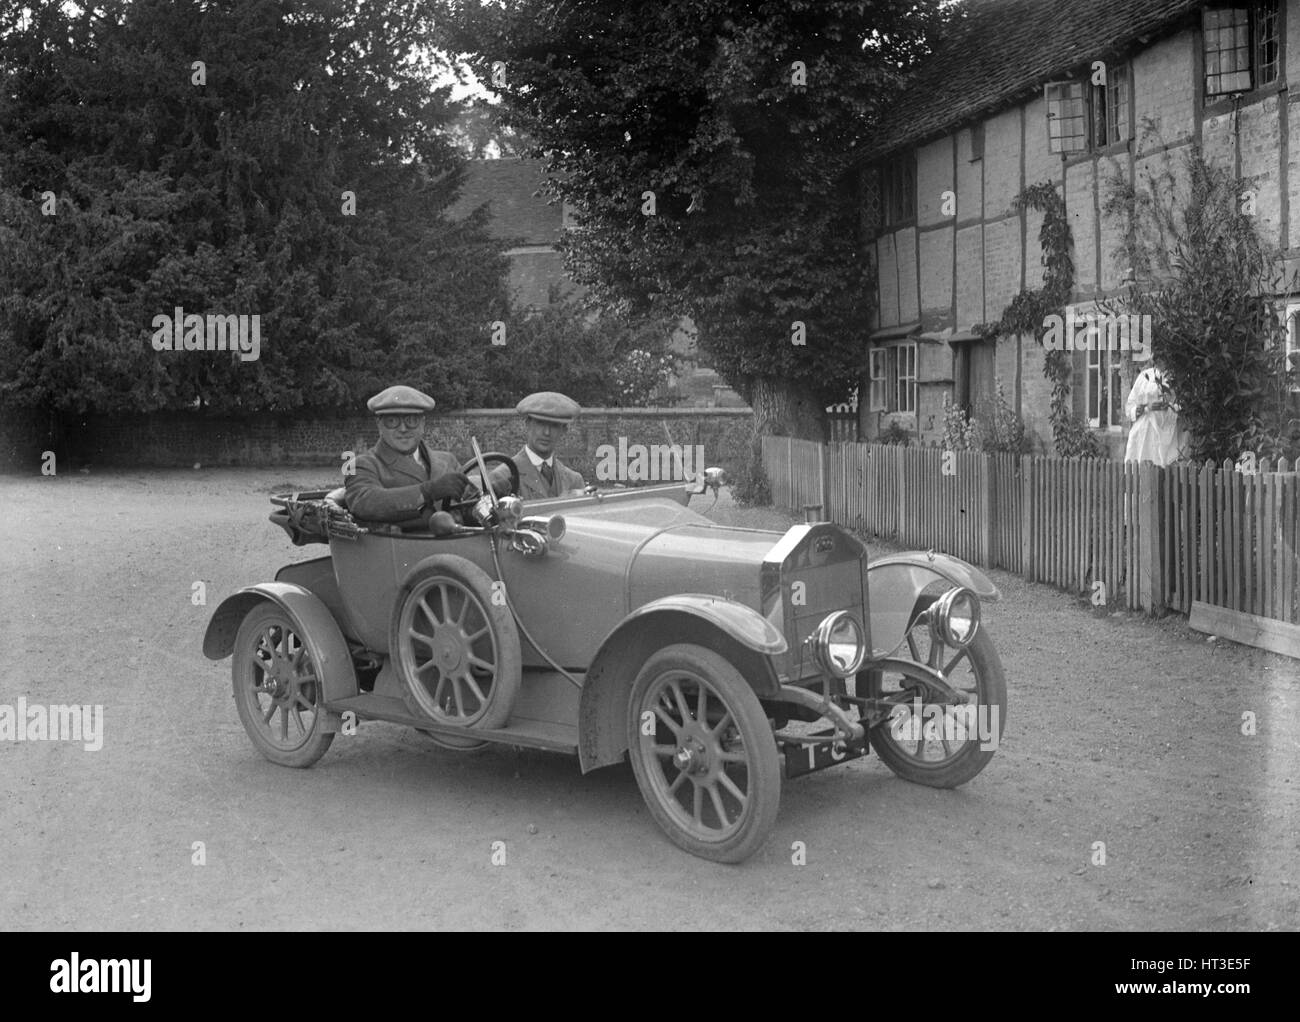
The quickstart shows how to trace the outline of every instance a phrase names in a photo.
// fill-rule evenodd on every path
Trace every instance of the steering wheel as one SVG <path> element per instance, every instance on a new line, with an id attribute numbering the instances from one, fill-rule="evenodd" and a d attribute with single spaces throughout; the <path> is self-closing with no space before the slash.
<path id="1" fill-rule="evenodd" d="M 510 493 L 518 494 L 520 486 L 519 471 L 511 455 L 500 452 L 483 453 L 483 460 L 485 467 L 494 462 L 504 464 L 508 468 L 511 486 Z M 444 498 L 441 509 L 454 513 L 462 511 L 475 505 L 480 498 L 476 497 L 466 500 L 454 501 L 450 498 Z M 458 468 L 463 475 L 478 470 L 478 459 L 469 459 Z M 487 485 L 491 486 L 491 479 L 482 481 Z"/>

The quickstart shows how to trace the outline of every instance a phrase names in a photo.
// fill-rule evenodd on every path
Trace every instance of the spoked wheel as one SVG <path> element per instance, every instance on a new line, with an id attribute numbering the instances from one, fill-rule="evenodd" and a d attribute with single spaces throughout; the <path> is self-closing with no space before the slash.
<path id="1" fill-rule="evenodd" d="M 629 704 L 628 733 L 634 774 L 652 815 L 675 844 L 703 858 L 725 862 L 741 862 L 761 846 L 773 827 L 779 807 L 781 780 L 778 752 L 767 717 L 751 687 L 724 657 L 697 645 L 680 644 L 664 648 L 649 659 L 638 674 Z"/>
<path id="2" fill-rule="evenodd" d="M 283 766 L 303 768 L 311 766 L 326 752 L 335 735 L 325 730 L 325 712 L 319 707 L 323 699 L 320 680 L 308 648 L 289 615 L 273 604 L 263 603 L 249 612 L 237 632 L 232 665 L 233 692 L 240 719 L 255 746 L 269 760 Z"/>
<path id="3" fill-rule="evenodd" d="M 485 572 L 463 557 L 444 554 L 428 558 L 415 567 L 399 591 L 390 632 L 390 650 L 395 667 L 420 711 L 441 723 L 491 729 L 507 722 L 521 682 L 521 656 L 516 625 L 508 608 L 492 600 L 492 582 Z M 429 735 L 437 743 L 451 748 L 462 739 Z M 464 752 L 475 739 L 466 739 Z"/>
<path id="4" fill-rule="evenodd" d="M 869 673 L 868 695 L 897 702 L 891 718 L 870 730 L 870 743 L 880 757 L 899 777 L 924 785 L 947 788 L 957 787 L 975 777 L 992 758 L 1006 722 L 1006 687 L 1003 666 L 985 627 L 981 624 L 973 641 L 964 649 L 954 649 L 932 635 L 926 622 L 914 623 L 906 638 L 909 658 L 939 671 L 950 686 L 965 698 L 965 706 L 954 708 L 934 703 L 919 680 L 922 674 L 901 668 Z M 928 597 L 920 606 L 928 606 Z"/>

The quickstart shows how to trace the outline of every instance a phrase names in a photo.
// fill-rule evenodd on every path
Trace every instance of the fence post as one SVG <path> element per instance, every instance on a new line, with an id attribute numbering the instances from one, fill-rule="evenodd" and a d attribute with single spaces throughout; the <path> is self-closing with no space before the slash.
<path id="1" fill-rule="evenodd" d="M 1021 473 L 1021 565 L 1023 577 L 1028 581 L 1034 580 L 1033 547 L 1033 487 L 1032 483 L 1033 455 L 1023 454 L 1020 459 Z"/>
<path id="2" fill-rule="evenodd" d="M 982 452 L 979 457 L 982 469 L 980 483 L 980 551 L 981 563 L 985 566 L 991 566 L 996 562 L 993 547 L 994 532 L 993 523 L 994 508 L 993 497 L 993 478 L 996 471 L 996 455 Z"/>
<path id="3" fill-rule="evenodd" d="M 798 502 L 794 493 L 794 440 L 788 436 L 785 440 L 785 471 L 789 472 L 790 482 L 790 506 L 794 510 L 799 511 Z"/>
<path id="4" fill-rule="evenodd" d="M 1139 603 L 1143 610 L 1150 614 L 1156 614 L 1163 606 L 1161 583 L 1163 577 L 1159 541 L 1159 485 L 1161 469 L 1151 462 L 1142 462 L 1139 466 L 1138 530 L 1139 540 L 1139 565 L 1138 569 Z"/>
<path id="5" fill-rule="evenodd" d="M 829 494 L 829 480 L 826 468 L 826 461 L 827 447 L 826 443 L 820 443 L 818 449 L 819 492 L 823 516 L 822 521 L 833 521 L 830 505 Z"/>
<path id="6" fill-rule="evenodd" d="M 905 545 L 909 542 L 909 531 L 907 530 L 905 484 L 905 463 L 902 455 L 904 448 L 898 444 L 892 444 L 890 448 L 893 458 L 897 484 L 898 506 L 898 517 L 897 540 Z"/>

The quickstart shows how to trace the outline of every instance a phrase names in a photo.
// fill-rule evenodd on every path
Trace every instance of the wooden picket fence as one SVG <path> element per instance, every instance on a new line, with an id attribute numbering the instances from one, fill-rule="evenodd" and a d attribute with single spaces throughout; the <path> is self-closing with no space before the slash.
<path id="1" fill-rule="evenodd" d="M 820 443 L 768 436 L 763 442 L 763 459 L 776 504 L 797 510 L 819 505 L 823 516 L 864 534 L 889 538 L 905 545 L 946 552 L 982 566 L 1000 568 L 1071 591 L 1089 593 L 1094 602 L 1156 612 L 1171 610 L 1188 613 L 1194 601 L 1300 625 L 1300 479 L 1283 458 L 1274 468 L 1266 459 L 1249 475 L 1231 464 L 1161 467 L 1098 459 L 1062 459 L 859 443 Z"/>

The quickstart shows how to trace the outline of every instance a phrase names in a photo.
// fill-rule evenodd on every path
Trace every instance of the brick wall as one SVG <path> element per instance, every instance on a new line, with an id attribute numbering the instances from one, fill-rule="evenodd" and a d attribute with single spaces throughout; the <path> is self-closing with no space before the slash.
<path id="1" fill-rule="evenodd" d="M 67 449 L 75 466 L 153 467 L 202 466 L 310 466 L 328 468 L 342 466 L 342 452 L 366 450 L 378 440 L 373 417 L 329 419 L 266 416 L 250 421 L 177 413 L 140 416 L 91 416 L 66 425 Z M 723 409 L 629 408 L 625 409 L 586 409 L 565 435 L 559 456 L 592 480 L 597 447 L 627 437 L 627 444 L 702 444 L 707 464 L 729 465 L 743 450 L 753 420 L 749 408 Z M 427 438 L 432 446 L 468 458 L 471 452 L 469 437 L 476 436 L 483 451 L 498 450 L 514 454 L 523 443 L 522 421 L 512 408 L 466 411 L 430 417 Z M 8 416 L 0 428 L 0 467 L 13 471 L 38 471 L 42 451 L 51 441 L 37 424 Z"/>
<path id="2" fill-rule="evenodd" d="M 941 329 L 948 324 L 953 300 L 953 278 L 951 262 L 953 247 L 953 227 L 946 226 L 920 234 L 921 293 L 922 323 L 927 328 Z"/>
<path id="3" fill-rule="evenodd" d="M 1162 145 L 1172 145 L 1189 138 L 1194 134 L 1196 95 L 1200 85 L 1194 73 L 1195 40 L 1192 31 L 1182 31 L 1135 54 L 1131 63 L 1137 111 L 1137 145 L 1139 154 Z M 1150 118 L 1157 124 L 1158 134 L 1145 139 L 1141 129 L 1144 118 Z"/>
<path id="4" fill-rule="evenodd" d="M 984 322 L 983 230 L 980 225 L 958 229 L 956 237 L 956 325 L 963 329 Z"/>
<path id="5" fill-rule="evenodd" d="M 1102 277 L 1100 286 L 1103 291 L 1114 292 L 1121 287 L 1124 273 L 1130 261 L 1124 250 L 1124 222 L 1122 218 L 1102 213 L 1099 222 L 1099 240 Z M 1104 210 L 1108 198 L 1118 180 L 1126 186 L 1130 185 L 1129 160 L 1127 153 L 1117 156 L 1106 156 L 1099 159 L 1098 186 L 1098 197 L 1099 209 Z"/>
<path id="6" fill-rule="evenodd" d="M 884 327 L 899 325 L 898 250 L 895 234 L 888 234 L 880 239 L 878 252 L 879 256 L 877 275 L 879 291 L 879 326 Z"/>
<path id="7" fill-rule="evenodd" d="M 1021 414 L 1031 446 L 1030 453 L 1053 454 L 1050 414 L 1051 383 L 1043 374 L 1045 350 L 1037 343 L 1032 335 L 1025 335 L 1020 340 L 1019 352 L 1021 385 Z M 999 356 L 1005 349 L 1013 362 L 1016 356 L 1016 337 L 1001 338 Z M 1014 379 L 1009 377 L 1006 381 L 1009 396 Z"/>
<path id="8" fill-rule="evenodd" d="M 956 133 L 957 213 L 959 226 L 981 219 L 984 213 L 983 200 L 984 160 L 974 158 L 974 133 L 972 128 L 963 128 Z"/>
<path id="9" fill-rule="evenodd" d="M 1279 117 L 1279 102 L 1286 102 L 1286 96 L 1274 95 L 1257 104 L 1246 107 L 1241 111 L 1241 175 L 1252 182 L 1256 193 L 1256 219 L 1261 235 L 1273 245 L 1280 243 L 1280 226 L 1282 215 L 1280 184 L 1281 121 Z"/>
<path id="10" fill-rule="evenodd" d="M 39 467 L 44 451 L 55 449 L 62 445 L 55 433 L 55 423 L 48 417 L 42 417 L 28 409 L 14 410 L 5 408 L 0 410 L 0 469 L 7 470 L 21 469 L 26 470 Z"/>
<path id="11" fill-rule="evenodd" d="M 917 151 L 917 204 L 918 224 L 922 229 L 951 221 L 951 215 L 944 212 L 943 192 L 956 189 L 953 182 L 953 141 L 949 135 L 932 144 L 920 147 Z"/>
<path id="12" fill-rule="evenodd" d="M 1022 187 L 1020 182 L 1021 114 L 1017 107 L 989 118 L 985 121 L 984 168 L 984 217 L 990 220 L 1002 217 L 1011 211 L 1011 203 Z"/>
<path id="13" fill-rule="evenodd" d="M 898 260 L 899 302 L 898 314 L 900 322 L 908 323 L 920 320 L 917 255 L 918 233 L 915 228 L 900 231 L 897 236 L 898 248 L 897 256 Z"/>
<path id="14" fill-rule="evenodd" d="M 1095 172 L 1091 158 L 1067 166 L 1064 200 L 1074 244 L 1075 294 L 1094 293 L 1096 283 L 1097 222 L 1095 203 Z"/>
<path id="15" fill-rule="evenodd" d="M 987 323 L 996 322 L 1021 286 L 1021 226 L 1019 218 L 1007 218 L 984 226 L 985 306 L 981 321 Z"/>

